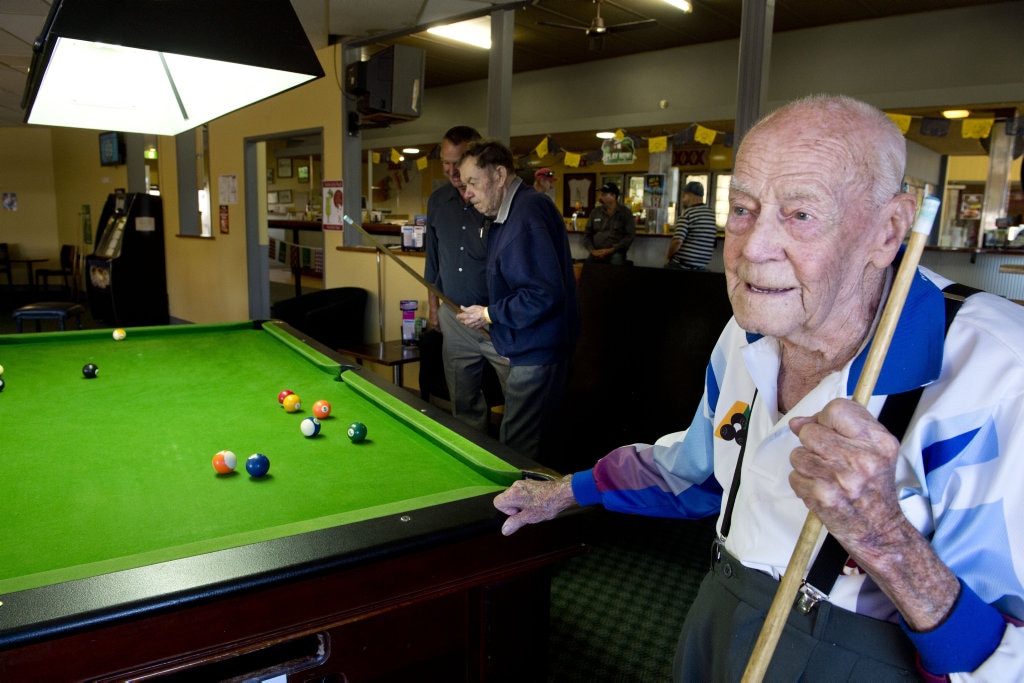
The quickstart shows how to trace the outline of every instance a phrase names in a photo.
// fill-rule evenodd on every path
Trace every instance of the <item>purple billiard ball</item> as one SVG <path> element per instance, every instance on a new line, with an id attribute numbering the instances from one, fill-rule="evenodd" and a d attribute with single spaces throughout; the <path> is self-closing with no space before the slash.
<path id="1" fill-rule="evenodd" d="M 269 459 L 266 455 L 259 453 L 248 456 L 246 463 L 246 469 L 251 477 L 258 478 L 265 476 L 269 472 L 270 463 Z"/>

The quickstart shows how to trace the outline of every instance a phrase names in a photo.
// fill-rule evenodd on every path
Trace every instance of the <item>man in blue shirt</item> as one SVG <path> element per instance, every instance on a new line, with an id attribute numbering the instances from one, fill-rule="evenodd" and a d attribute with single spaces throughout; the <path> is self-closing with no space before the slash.
<path id="1" fill-rule="evenodd" d="M 476 130 L 467 126 L 456 126 L 446 132 L 439 148 L 445 174 L 450 181 L 437 189 L 428 198 L 425 237 L 426 260 L 424 278 L 435 285 L 450 300 L 460 305 L 488 302 L 486 278 L 487 236 L 484 217 L 465 199 L 458 164 L 467 145 L 481 136 Z M 431 291 L 428 295 L 428 323 L 443 334 L 442 354 L 445 376 L 454 415 L 478 431 L 487 433 L 490 413 L 482 387 L 486 364 L 493 366 L 503 387 L 509 370 L 508 360 L 499 355 L 486 335 L 457 323 L 453 308 L 441 304 L 436 294 Z"/>

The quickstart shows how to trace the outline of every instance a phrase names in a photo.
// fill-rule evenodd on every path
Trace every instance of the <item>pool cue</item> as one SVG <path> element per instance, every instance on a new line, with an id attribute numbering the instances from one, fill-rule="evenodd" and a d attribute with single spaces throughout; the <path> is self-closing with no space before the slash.
<path id="1" fill-rule="evenodd" d="M 461 307 L 449 298 L 435 285 L 429 282 L 414 269 L 403 261 L 386 246 L 378 240 L 362 226 L 345 214 L 342 218 L 344 222 L 356 228 L 378 251 L 386 254 L 418 282 L 424 286 L 442 302 L 451 308 L 457 313 L 461 313 Z M 489 331 L 483 328 L 477 329 L 485 338 L 490 339 Z"/>
<path id="2" fill-rule="evenodd" d="M 853 396 L 855 402 L 866 407 L 874 389 L 922 253 L 940 204 L 938 198 L 926 197 L 914 223 L 908 245 L 897 273 Z M 810 558 L 823 527 L 822 521 L 813 511 L 809 511 L 785 573 L 778 588 L 742 679 L 745 683 L 761 681 L 767 669 L 809 564 Z"/>

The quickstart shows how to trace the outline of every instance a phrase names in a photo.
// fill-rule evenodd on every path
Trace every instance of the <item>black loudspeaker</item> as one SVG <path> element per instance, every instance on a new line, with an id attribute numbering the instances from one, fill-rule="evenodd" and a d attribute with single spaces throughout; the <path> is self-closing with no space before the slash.
<path id="1" fill-rule="evenodd" d="M 364 115 L 383 114 L 406 119 L 418 118 L 422 112 L 422 106 L 425 70 L 425 53 L 423 49 L 400 45 L 393 45 L 371 56 L 368 60 L 350 65 L 346 68 L 345 85 L 347 92 L 357 96 L 357 110 Z"/>

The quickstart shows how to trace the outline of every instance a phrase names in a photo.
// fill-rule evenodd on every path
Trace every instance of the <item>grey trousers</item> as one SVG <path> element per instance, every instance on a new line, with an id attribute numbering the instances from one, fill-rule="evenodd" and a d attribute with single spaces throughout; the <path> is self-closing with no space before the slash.
<path id="1" fill-rule="evenodd" d="M 489 411 L 482 389 L 482 383 L 485 366 L 488 362 L 494 367 L 504 391 L 509 371 L 509 361 L 497 354 L 490 340 L 478 331 L 470 329 L 457 321 L 455 311 L 446 305 L 441 305 L 438 314 L 441 331 L 443 335 L 442 358 L 453 414 L 476 430 L 486 433 L 489 425 Z"/>
<path id="2" fill-rule="evenodd" d="M 792 610 L 764 678 L 765 681 L 904 681 L 921 680 L 916 664 L 915 650 L 898 625 L 873 619 L 821 602 L 808 615 Z M 716 551 L 711 571 L 706 575 L 684 623 L 674 662 L 674 680 L 678 682 L 740 681 L 779 583 L 764 573 L 747 568 L 722 549 L 720 556 Z"/>

